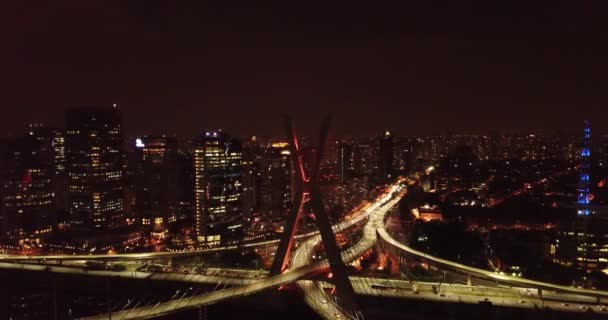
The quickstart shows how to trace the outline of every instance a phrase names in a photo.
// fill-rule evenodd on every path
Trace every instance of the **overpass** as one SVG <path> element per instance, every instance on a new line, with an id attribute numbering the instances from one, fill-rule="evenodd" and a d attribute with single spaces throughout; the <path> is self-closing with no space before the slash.
<path id="1" fill-rule="evenodd" d="M 294 255 L 292 268 L 281 274 L 253 283 L 211 292 L 205 294 L 177 299 L 169 301 L 118 312 L 112 314 L 112 319 L 150 319 L 181 311 L 192 309 L 226 300 L 254 294 L 267 289 L 295 282 L 311 274 L 330 269 L 330 265 L 327 260 L 310 264 L 306 257 L 301 260 L 304 255 L 299 256 L 302 250 L 311 248 L 310 244 L 320 242 L 320 235 L 316 235 L 299 246 Z M 352 218 L 332 226 L 333 232 L 340 232 L 350 228 L 367 219 L 367 224 L 381 222 L 383 215 L 379 218 L 369 219 L 372 215 L 378 212 L 385 212 L 399 200 L 393 197 L 403 192 L 399 182 L 389 187 L 386 193 L 378 197 L 374 203 L 360 208 L 360 210 L 349 215 Z M 357 257 L 372 247 L 375 241 L 370 240 L 374 237 L 373 229 L 367 229 L 367 237 L 363 237 L 357 244 L 342 253 L 342 259 L 352 261 L 353 257 Z M 107 319 L 108 315 L 104 314 L 85 318 L 82 319 Z M 392 199 L 390 206 L 385 204 Z"/>
<path id="2" fill-rule="evenodd" d="M 89 270 L 85 268 L 64 266 L 53 266 L 23 263 L 18 264 L 12 263 L 0 262 L 0 269 L 19 270 L 39 272 L 46 272 L 59 274 L 80 275 L 98 277 L 104 277 L 147 280 L 152 281 L 167 281 L 191 283 L 206 284 L 214 284 L 221 283 L 229 285 L 236 285 L 238 286 L 252 284 L 260 281 L 254 278 L 218 275 L 189 274 L 177 273 L 173 272 L 169 273 L 132 271 Z"/>
<path id="3" fill-rule="evenodd" d="M 341 252 L 343 262 L 351 262 L 376 245 L 398 256 L 412 256 L 429 261 L 443 268 L 470 276 L 495 280 L 510 286 L 477 285 L 473 286 L 451 283 L 438 284 L 412 281 L 377 279 L 366 277 L 348 277 L 357 295 L 377 296 L 404 299 L 421 299 L 442 302 L 478 303 L 485 300 L 500 306 L 524 308 L 548 307 L 558 311 L 586 311 L 588 307 L 595 311 L 606 312 L 595 304 L 608 302 L 608 292 L 570 287 L 511 276 L 468 266 L 427 254 L 409 247 L 393 238 L 386 229 L 384 222 L 387 211 L 397 203 L 405 191 L 396 183 L 372 203 L 361 207 L 349 215 L 349 219 L 332 226 L 334 232 L 347 231 L 361 223 L 365 223 L 362 232 L 363 236 L 355 245 Z M 112 319 L 149 319 L 222 301 L 254 294 L 264 290 L 292 283 L 296 283 L 303 290 L 305 301 L 319 314 L 326 319 L 353 319 L 360 318 L 360 314 L 351 314 L 340 307 L 326 291 L 331 285 L 320 281 L 304 280 L 309 275 L 330 270 L 327 260 L 311 263 L 311 250 L 321 241 L 318 232 L 311 232 L 299 237 L 308 237 L 296 249 L 291 259 L 290 269 L 283 273 L 263 280 L 204 275 L 126 271 L 121 272 L 102 270 L 75 270 L 71 267 L 8 263 L 0 263 L 0 268 L 24 269 L 38 271 L 87 274 L 93 276 L 114 276 L 163 281 L 179 281 L 188 283 L 223 284 L 230 287 L 198 295 L 189 296 L 185 294 L 172 300 L 112 313 Z M 85 318 L 86 319 L 107 319 L 108 315 L 104 314 Z M 231 246 L 212 250 L 232 250 Z M 128 259 L 137 259 L 132 254 Z M 530 288 L 539 290 L 534 293 Z M 141 259 L 148 259 L 148 255 Z"/>
<path id="4" fill-rule="evenodd" d="M 561 293 L 595 297 L 597 302 L 608 302 L 608 291 L 586 289 L 567 286 L 532 280 L 473 267 L 437 257 L 412 248 L 400 242 L 392 237 L 386 229 L 384 224 L 377 230 L 380 247 L 390 252 L 396 256 L 411 255 L 431 262 L 446 269 L 451 270 L 470 276 L 491 279 L 507 285 L 538 289 L 539 296 L 542 296 L 542 290 L 549 290 Z"/>
<path id="5" fill-rule="evenodd" d="M 387 213 L 392 207 L 398 203 L 405 193 L 405 191 L 399 184 L 391 187 L 389 194 L 380 199 L 379 204 L 374 206 L 366 215 L 368 220 L 363 229 L 363 237 L 353 246 L 341 253 L 342 259 L 345 263 L 350 263 L 364 254 L 364 253 L 373 248 L 376 243 L 376 229 L 381 226 Z M 312 307 L 315 311 L 325 319 L 343 318 L 342 319 L 362 318 L 362 314 L 351 314 L 339 306 L 339 303 L 334 303 L 331 298 L 321 287 L 317 281 L 305 280 L 297 281 L 297 284 L 304 292 L 304 298 L 308 305 Z M 320 237 L 313 237 L 302 243 L 296 251 L 293 258 L 293 265 L 299 267 L 310 263 L 312 259 L 312 254 L 311 249 L 318 245 L 320 241 Z M 354 292 L 358 293 L 356 287 Z"/>
<path id="6" fill-rule="evenodd" d="M 245 249 L 250 248 L 254 248 L 278 244 L 280 240 L 277 239 L 263 241 L 239 244 L 232 244 L 224 246 L 194 250 L 182 251 L 153 252 L 139 253 L 113 254 L 70 255 L 39 255 L 35 256 L 13 255 L 4 255 L 0 256 L 0 261 L 8 261 L 23 262 L 32 261 L 36 262 L 53 261 L 95 260 L 148 260 L 162 258 L 185 257 L 198 255 L 208 253 L 212 253 L 224 251 Z M 305 239 L 319 233 L 316 231 L 312 231 L 304 234 L 300 234 L 296 236 L 297 240 Z"/>
<path id="7" fill-rule="evenodd" d="M 425 300 L 443 303 L 460 303 L 477 304 L 482 301 L 490 302 L 494 305 L 512 308 L 537 309 L 546 308 L 553 310 L 567 312 L 586 312 L 590 309 L 595 312 L 605 313 L 606 309 L 598 306 L 594 298 L 586 296 L 571 295 L 567 296 L 553 293 L 547 293 L 542 297 L 532 294 L 524 288 L 508 287 L 471 286 L 464 284 L 443 284 L 438 287 L 436 282 L 415 282 L 404 280 L 383 279 L 360 277 L 349 277 L 358 296 L 359 295 L 411 300 Z M 322 291 L 330 290 L 334 287 L 328 282 L 319 282 L 318 286 Z"/>

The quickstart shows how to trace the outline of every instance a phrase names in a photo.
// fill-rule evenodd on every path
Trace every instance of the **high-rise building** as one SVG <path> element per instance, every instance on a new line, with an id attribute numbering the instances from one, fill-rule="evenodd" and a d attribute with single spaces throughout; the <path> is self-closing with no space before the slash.
<path id="1" fill-rule="evenodd" d="M 590 168 L 591 146 L 591 132 L 590 123 L 585 121 L 583 141 L 581 151 L 580 170 L 578 192 L 578 209 L 577 211 L 578 215 L 591 215 L 590 204 Z"/>
<path id="2" fill-rule="evenodd" d="M 193 151 L 186 149 L 180 148 L 178 151 L 177 163 L 178 169 L 178 191 L 177 195 L 178 205 L 178 219 L 190 219 L 194 222 L 195 210 L 195 194 L 194 187 L 195 185 Z"/>
<path id="3" fill-rule="evenodd" d="M 61 129 L 51 128 L 45 126 L 41 124 L 29 124 L 26 131 L 26 135 L 37 141 L 36 145 L 39 149 L 37 152 L 45 155 L 52 181 L 54 196 L 55 197 L 54 204 L 57 213 L 63 213 L 68 207 L 68 203 L 66 165 L 65 142 L 65 131 Z M 61 215 L 61 219 L 66 218 Z"/>
<path id="4" fill-rule="evenodd" d="M 147 137 L 138 138 L 134 141 L 136 158 L 136 174 L 135 193 L 136 213 L 139 221 L 144 225 L 165 224 L 175 222 L 177 218 L 178 183 L 177 142 L 175 138 L 163 136 L 156 137 L 152 136 L 145 136 Z"/>
<path id="5" fill-rule="evenodd" d="M 241 203 L 243 190 L 242 179 L 242 152 L 240 142 L 219 131 L 209 131 L 200 137 L 194 151 L 195 187 L 195 229 L 198 241 L 202 243 L 215 244 L 241 236 L 244 222 Z"/>
<path id="6" fill-rule="evenodd" d="M 413 172 L 415 163 L 414 144 L 414 140 L 412 139 L 405 138 L 398 140 L 395 144 L 395 157 L 394 164 L 395 170 L 397 170 L 401 173 Z"/>
<path id="7" fill-rule="evenodd" d="M 66 149 L 69 195 L 69 210 L 71 223 L 82 224 L 87 228 L 97 230 L 113 228 L 122 225 L 125 220 L 123 208 L 123 166 L 122 115 L 120 110 L 115 106 L 111 108 L 103 107 L 81 107 L 68 109 L 66 116 Z"/>
<path id="8" fill-rule="evenodd" d="M 260 201 L 259 205 L 262 213 L 272 216 L 285 216 L 291 204 L 292 186 L 294 177 L 292 173 L 291 156 L 287 143 L 274 143 L 267 148 L 258 163 L 261 181 L 259 185 Z"/>
<path id="9" fill-rule="evenodd" d="M 377 177 L 381 181 L 388 179 L 393 175 L 394 153 L 394 149 L 393 138 L 392 134 L 388 131 L 387 131 L 377 139 L 377 165 L 376 169 L 377 173 Z"/>
<path id="10" fill-rule="evenodd" d="M 579 178 L 578 193 L 576 205 L 576 216 L 572 223 L 564 225 L 558 233 L 558 237 L 554 246 L 554 251 L 557 261 L 563 264 L 573 265 L 580 269 L 589 271 L 596 270 L 602 270 L 608 267 L 608 222 L 608 207 L 600 205 L 592 205 L 591 184 L 591 132 L 590 123 L 586 121 L 580 154 Z"/>
<path id="11" fill-rule="evenodd" d="M 337 151 L 337 162 L 338 176 L 340 183 L 345 183 L 353 177 L 355 173 L 355 164 L 353 154 L 353 150 L 352 145 L 343 141 L 338 144 Z"/>
<path id="12" fill-rule="evenodd" d="M 262 155 L 262 150 L 255 136 L 254 136 L 243 144 L 243 158 L 242 162 L 243 168 L 243 195 L 242 204 L 244 217 L 249 220 L 253 217 L 254 213 L 259 210 L 259 199 L 261 176 L 260 168 L 259 166 Z"/>
<path id="13" fill-rule="evenodd" d="M 1 197 L 0 201 L 2 214 L 5 225 L 3 230 L 15 236 L 25 236 L 44 233 L 50 231 L 57 218 L 57 211 L 55 195 L 56 188 L 55 179 L 55 150 L 53 146 L 53 136 L 52 131 L 37 124 L 28 126 L 27 133 L 23 136 L 5 141 L 2 151 Z"/>
<path id="14" fill-rule="evenodd" d="M 375 167 L 374 162 L 375 162 L 376 154 L 372 145 L 369 141 L 365 141 L 354 145 L 352 154 L 353 158 L 354 172 L 357 177 L 367 177 L 371 176 Z"/>

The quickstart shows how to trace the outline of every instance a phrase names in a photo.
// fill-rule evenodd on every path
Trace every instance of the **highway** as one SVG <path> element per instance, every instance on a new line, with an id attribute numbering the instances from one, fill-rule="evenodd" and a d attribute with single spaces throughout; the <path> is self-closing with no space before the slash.
<path id="1" fill-rule="evenodd" d="M 279 243 L 279 239 L 241 244 L 234 244 L 225 246 L 202 249 L 186 251 L 177 251 L 136 253 L 118 254 L 72 255 L 46 255 L 34 256 L 12 255 L 4 255 L 0 256 L 0 261 L 40 261 L 59 260 L 63 261 L 78 260 L 139 260 L 174 257 L 180 257 L 198 255 L 206 253 L 212 253 L 221 251 L 236 250 L 247 248 L 252 248 L 269 245 L 275 245 Z M 318 233 L 318 231 L 297 235 L 296 239 L 306 238 Z"/>
<path id="2" fill-rule="evenodd" d="M 211 291 L 204 294 L 173 300 L 166 302 L 141 307 L 114 313 L 112 313 L 112 319 L 151 319 L 181 311 L 198 308 L 200 306 L 212 304 L 229 299 L 251 295 L 267 289 L 276 287 L 293 282 L 308 275 L 318 269 L 328 268 L 327 260 L 317 263 L 289 271 L 274 277 L 269 278 L 252 284 L 215 291 Z M 107 314 L 92 316 L 81 319 L 109 319 Z"/>
<path id="3" fill-rule="evenodd" d="M 334 319 L 341 316 L 345 319 L 349 318 L 346 314 L 338 305 L 331 303 L 328 304 L 328 300 L 331 300 L 324 291 L 317 287 L 317 281 L 308 280 L 297 281 L 297 285 L 303 290 L 305 302 L 310 306 L 321 316 L 325 319 Z M 295 251 L 292 259 L 291 266 L 295 268 L 300 268 L 309 264 L 312 259 L 312 253 L 314 252 L 314 248 L 320 243 L 321 239 L 320 235 L 316 235 L 301 243 Z"/>
<path id="4" fill-rule="evenodd" d="M 530 293 L 528 289 L 522 288 L 493 287 L 481 286 L 471 286 L 456 284 L 443 284 L 439 287 L 437 283 L 426 282 L 420 283 L 407 281 L 357 277 L 349 277 L 357 294 L 363 295 L 407 299 L 424 300 L 454 303 L 466 303 L 477 304 L 483 301 L 490 302 L 494 305 L 505 307 L 524 308 L 532 309 L 539 308 L 548 308 L 553 310 L 571 312 L 586 312 L 590 309 L 597 313 L 608 315 L 608 310 L 604 306 L 600 306 L 587 296 L 570 296 L 564 301 L 562 295 L 552 293 L 542 298 Z M 324 290 L 330 290 L 334 286 L 324 281 L 320 286 Z"/>
<path id="5" fill-rule="evenodd" d="M 291 269 L 279 275 L 254 283 L 237 287 L 233 287 L 217 291 L 213 291 L 199 295 L 177 299 L 152 305 L 144 306 L 128 310 L 112 313 L 112 319 L 149 319 L 177 312 L 196 308 L 200 306 L 212 304 L 229 299 L 251 295 L 270 288 L 277 287 L 290 283 L 294 283 L 298 280 L 303 278 L 318 270 L 326 270 L 330 267 L 328 261 L 324 260 L 310 265 L 307 257 L 302 256 L 306 264 L 299 267 L 294 262 Z M 334 232 L 340 232 L 353 226 L 367 218 L 385 202 L 390 200 L 394 192 L 397 192 L 398 183 L 385 194 L 372 204 L 361 208 L 359 214 L 351 214 L 349 219 L 341 222 L 333 226 Z M 312 248 L 305 245 L 309 242 L 314 243 L 319 242 L 320 236 L 317 232 L 311 232 L 313 237 L 300 245 L 294 254 L 293 261 L 299 261 L 298 252 L 302 252 L 303 248 Z M 364 247 L 365 244 L 356 248 L 354 247 L 342 253 L 344 259 L 349 259 L 348 257 L 365 252 Z M 103 314 L 84 318 L 82 319 L 108 319 L 108 314 Z"/>
<path id="6" fill-rule="evenodd" d="M 223 251 L 237 250 L 250 248 L 254 248 L 279 244 L 280 239 L 262 241 L 240 244 L 234 244 L 218 247 L 209 248 L 186 251 L 149 252 L 143 253 L 111 254 L 70 255 L 40 255 L 36 256 L 16 255 L 0 255 L 0 261 L 13 262 L 23 262 L 32 261 L 36 263 L 40 263 L 48 261 L 63 261 L 86 260 L 148 260 L 162 258 L 194 256 L 207 253 L 213 253 Z M 299 234 L 295 236 L 295 240 L 302 240 L 319 234 L 318 229 L 304 234 Z M 366 210 L 370 207 L 364 206 L 360 210 Z M 352 223 L 354 224 L 362 220 L 358 219 Z M 336 230 L 337 225 L 333 227 Z"/>
<path id="7" fill-rule="evenodd" d="M 456 284 L 420 283 L 416 282 L 415 288 L 409 281 L 351 277 L 351 282 L 357 294 L 400 298 L 431 300 L 477 304 L 481 301 L 490 302 L 498 306 L 524 308 L 549 308 L 553 310 L 573 312 L 585 312 L 589 310 L 602 313 L 607 311 L 603 304 L 608 302 L 603 291 L 589 290 L 563 286 L 510 276 L 470 267 L 443 259 L 431 256 L 403 245 L 390 237 L 384 226 L 384 219 L 389 209 L 397 203 L 403 194 L 395 199 L 364 214 L 370 218 L 363 231 L 363 238 L 355 245 L 342 253 L 343 262 L 349 263 L 374 246 L 378 235 L 385 241 L 390 240 L 392 244 L 401 250 L 406 247 L 408 252 L 460 271 L 467 270 L 466 274 L 482 276 L 508 283 L 511 279 L 515 285 L 525 285 L 546 290 L 540 296 L 540 291 L 526 287 L 493 286 L 472 286 Z M 353 318 L 336 305 L 321 283 L 317 281 L 301 280 L 296 283 L 303 290 L 305 301 L 320 315 L 325 319 Z M 311 261 L 312 250 L 320 241 L 320 237 L 313 237 L 302 243 L 294 255 L 293 266 L 304 266 Z"/>
<path id="8" fill-rule="evenodd" d="M 359 220 L 368 219 L 363 229 L 363 237 L 354 245 L 341 253 L 342 259 L 345 263 L 350 263 L 372 248 L 376 242 L 376 229 L 382 226 L 385 217 L 387 213 L 394 205 L 398 203 L 405 193 L 403 188 L 396 184 L 390 188 L 388 193 L 378 198 L 374 205 L 364 211 L 357 217 Z M 348 314 L 322 289 L 317 281 L 305 280 L 301 280 L 296 283 L 303 290 L 305 301 L 321 316 L 325 319 L 347 319 L 356 318 L 356 315 L 352 315 Z M 321 241 L 320 236 L 315 236 L 310 238 L 302 243 L 297 249 L 294 254 L 292 266 L 297 267 L 304 266 L 311 263 L 313 250 Z"/>
<path id="9" fill-rule="evenodd" d="M 49 272 L 61 274 L 83 275 L 88 276 L 109 277 L 135 279 L 142 279 L 158 281 L 169 281 L 193 283 L 208 284 L 214 284 L 221 283 L 229 285 L 249 285 L 257 282 L 260 280 L 251 278 L 230 276 L 214 275 L 188 274 L 169 272 L 144 272 L 132 270 L 130 271 L 90 270 L 81 267 L 59 266 L 52 266 L 29 264 L 20 264 L 0 262 L 0 269 L 23 270 L 28 271 Z"/>
<path id="10" fill-rule="evenodd" d="M 464 274 L 496 280 L 514 287 L 523 288 L 527 290 L 534 290 L 540 293 L 537 289 L 542 289 L 542 297 L 546 304 L 548 298 L 564 301 L 568 301 L 576 303 L 582 301 L 591 302 L 588 298 L 594 298 L 596 303 L 608 303 L 608 291 L 585 289 L 542 282 L 508 275 L 468 266 L 430 255 L 407 246 L 393 238 L 388 232 L 383 224 L 377 231 L 380 240 L 383 246 L 394 251 L 403 252 L 426 259 L 450 270 L 453 270 Z M 572 306 L 560 305 L 558 309 L 565 307 L 572 309 Z M 581 299 L 583 295 L 587 299 Z"/>
<path id="11" fill-rule="evenodd" d="M 483 285 L 472 286 L 459 284 L 421 282 L 360 277 L 350 277 L 356 294 L 408 299 L 417 299 L 455 303 L 478 303 L 484 301 L 500 306 L 524 308 L 548 308 L 559 311 L 586 312 L 590 310 L 604 314 L 605 308 L 600 303 L 608 303 L 608 292 L 570 287 L 510 276 L 468 266 L 426 254 L 409 247 L 392 238 L 384 224 L 386 213 L 397 204 L 406 191 L 396 183 L 373 202 L 350 213 L 345 220 L 331 227 L 336 233 L 348 230 L 361 222 L 365 222 L 360 239 L 352 246 L 341 252 L 344 263 L 350 263 L 378 244 L 392 252 L 412 254 L 459 273 L 499 281 L 510 286 L 493 285 L 485 281 Z M 305 300 L 323 319 L 356 319 L 359 315 L 347 314 L 327 291 L 332 285 L 324 282 L 303 279 L 312 274 L 330 269 L 327 260 L 312 263 L 313 250 L 322 240 L 317 230 L 297 237 L 307 239 L 298 245 L 292 257 L 289 269 L 281 275 L 261 280 L 243 277 L 229 277 L 221 275 L 210 275 L 129 271 L 85 270 L 68 266 L 0 263 L 0 268 L 20 269 L 64 273 L 75 273 L 96 276 L 111 276 L 143 279 L 229 285 L 224 289 L 191 296 L 185 294 L 173 300 L 145 306 L 135 306 L 131 309 L 112 313 L 112 319 L 149 319 L 173 313 L 257 293 L 261 291 L 295 282 L 303 291 Z M 231 246 L 179 253 L 172 252 L 137 254 L 130 254 L 123 259 L 138 259 L 135 255 L 142 259 L 157 258 L 166 255 L 196 254 L 221 250 L 229 250 L 277 243 L 278 239 L 239 246 Z M 83 319 L 108 319 L 107 313 Z M 93 256 L 81 256 L 88 261 Z M 41 257 L 27 257 L 35 260 Z M 103 255 L 104 258 L 117 257 Z"/>

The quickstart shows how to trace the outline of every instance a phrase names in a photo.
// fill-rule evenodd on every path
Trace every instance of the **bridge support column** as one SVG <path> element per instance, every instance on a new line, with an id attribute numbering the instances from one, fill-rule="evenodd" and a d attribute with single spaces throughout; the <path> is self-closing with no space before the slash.
<path id="1" fill-rule="evenodd" d="M 108 319 L 111 320 L 112 318 L 112 311 L 111 298 L 110 282 L 110 278 L 106 277 L 106 299 L 107 309 Z"/>
<path id="2" fill-rule="evenodd" d="M 354 315 L 359 313 L 354 290 L 348 276 L 347 268 L 344 263 L 326 212 L 324 204 L 321 198 L 320 179 L 320 168 L 330 126 L 330 118 L 328 115 L 322 123 L 316 156 L 313 164 L 311 176 L 307 177 L 304 162 L 303 154 L 300 148 L 292 118 L 286 117 L 286 127 L 289 140 L 293 166 L 296 173 L 296 178 L 294 198 L 285 226 L 283 235 L 278 247 L 270 272 L 270 276 L 278 275 L 287 269 L 300 217 L 303 213 L 305 201 L 310 200 L 311 206 L 316 218 L 319 231 L 333 277 L 337 293 L 341 306 L 348 312 Z"/>
<path id="3" fill-rule="evenodd" d="M 472 286 L 471 276 L 469 273 L 467 276 L 467 286 Z"/>

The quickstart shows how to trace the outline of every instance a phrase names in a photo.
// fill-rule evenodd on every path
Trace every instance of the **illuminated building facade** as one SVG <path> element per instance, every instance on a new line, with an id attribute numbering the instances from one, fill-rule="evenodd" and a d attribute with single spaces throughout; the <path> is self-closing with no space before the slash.
<path id="1" fill-rule="evenodd" d="M 262 153 L 261 148 L 257 140 L 257 137 L 253 136 L 250 140 L 246 141 L 243 145 L 242 151 L 243 157 L 242 161 L 243 171 L 243 196 L 242 200 L 243 214 L 246 219 L 251 220 L 255 212 L 259 212 L 259 201 L 258 197 L 259 193 L 261 177 L 262 176 L 259 164 L 261 159 Z"/>
<path id="2" fill-rule="evenodd" d="M 569 225 L 561 230 L 552 250 L 556 257 L 557 262 L 568 265 L 573 265 L 580 269 L 591 271 L 596 270 L 602 270 L 608 268 L 608 208 L 605 206 L 591 205 L 592 194 L 590 189 L 591 153 L 591 130 L 589 121 L 585 121 L 583 140 L 580 155 L 580 169 L 578 191 L 576 207 L 577 212 L 576 219 Z"/>
<path id="3" fill-rule="evenodd" d="M 355 168 L 352 145 L 343 141 L 338 144 L 337 151 L 337 162 L 338 176 L 340 183 L 345 183 L 349 181 L 353 177 L 355 173 Z"/>
<path id="4" fill-rule="evenodd" d="M 178 176 L 178 155 L 177 151 L 178 146 L 175 138 L 163 136 L 155 137 L 147 136 L 134 140 L 137 165 L 136 180 L 136 213 L 139 220 L 143 225 L 154 225 L 155 221 L 159 224 L 165 224 L 175 222 L 177 218 Z"/>
<path id="5" fill-rule="evenodd" d="M 244 222 L 242 210 L 242 197 L 243 193 L 242 176 L 242 152 L 240 142 L 219 131 L 209 131 L 201 136 L 194 150 L 195 198 L 195 228 L 197 239 L 200 243 L 215 244 L 241 236 Z"/>
<path id="6" fill-rule="evenodd" d="M 58 176 L 65 174 L 66 170 L 65 138 L 65 130 L 47 127 L 42 124 L 29 124 L 26 131 L 26 135 L 37 141 L 37 147 L 40 148 L 40 152 L 47 154 L 50 167 L 52 170 L 53 175 Z"/>
<path id="7" fill-rule="evenodd" d="M 376 156 L 377 165 L 376 169 L 377 173 L 377 178 L 381 181 L 388 179 L 392 176 L 393 172 L 394 158 L 394 149 L 393 138 L 392 134 L 388 131 L 387 131 L 377 139 L 377 158 Z"/>
<path id="8" fill-rule="evenodd" d="M 402 138 L 395 141 L 395 154 L 394 164 L 395 170 L 401 173 L 405 173 L 412 172 L 415 163 L 414 146 L 414 140 L 407 138 Z"/>
<path id="9" fill-rule="evenodd" d="M 260 208 L 262 213 L 272 216 L 285 216 L 291 204 L 291 198 L 293 179 L 290 150 L 288 143 L 274 143 L 265 150 L 264 154 L 259 161 L 259 166 L 261 178 L 259 191 Z"/>
<path id="10" fill-rule="evenodd" d="M 2 186 L 0 203 L 3 218 L 5 225 L 3 230 L 17 237 L 36 235 L 51 231 L 57 217 L 55 170 L 56 166 L 55 161 L 56 155 L 53 147 L 54 137 L 54 130 L 46 128 L 39 124 L 29 125 L 23 137 L 7 140 L 3 145 L 2 151 L 1 172 Z"/>
<path id="11" fill-rule="evenodd" d="M 585 121 L 583 141 L 581 150 L 580 173 L 579 177 L 578 198 L 577 202 L 578 204 L 578 209 L 577 211 L 578 215 L 582 215 L 587 216 L 591 214 L 590 205 L 590 168 L 591 146 L 591 128 L 589 122 Z"/>
<path id="12" fill-rule="evenodd" d="M 68 203 L 66 165 L 65 142 L 65 131 L 61 129 L 51 128 L 46 127 L 40 124 L 29 124 L 25 135 L 29 135 L 36 140 L 40 149 L 38 152 L 45 154 L 49 162 L 49 168 L 53 186 L 55 210 L 59 213 L 63 213 L 68 208 Z M 65 217 L 61 216 L 62 220 Z"/>
<path id="13" fill-rule="evenodd" d="M 369 177 L 372 173 L 375 166 L 374 162 L 376 154 L 372 145 L 368 142 L 360 142 L 354 146 L 352 156 L 353 158 L 354 172 L 357 177 Z"/>
<path id="14" fill-rule="evenodd" d="M 561 264 L 571 266 L 575 266 L 580 269 L 589 271 L 598 270 L 603 270 L 608 268 L 608 208 L 594 208 L 594 214 L 587 216 L 578 216 L 576 220 L 569 225 L 561 229 L 556 240 L 551 249 L 551 253 L 555 256 L 555 261 Z"/>
<path id="15" fill-rule="evenodd" d="M 73 224 L 81 224 L 89 229 L 96 230 L 110 229 L 121 225 L 125 222 L 123 207 L 123 159 L 122 136 L 122 115 L 120 110 L 115 106 L 111 108 L 101 107 L 91 107 L 69 108 L 66 114 L 66 150 L 69 196 L 69 209 L 70 219 Z"/>

